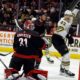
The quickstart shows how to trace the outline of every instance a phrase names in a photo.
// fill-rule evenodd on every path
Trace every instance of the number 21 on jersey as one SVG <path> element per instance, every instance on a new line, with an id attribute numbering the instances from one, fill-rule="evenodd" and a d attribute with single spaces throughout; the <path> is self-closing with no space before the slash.
<path id="1" fill-rule="evenodd" d="M 25 47 L 29 46 L 27 44 L 28 41 L 27 38 L 19 38 L 20 47 L 21 46 L 27 46 Z"/>

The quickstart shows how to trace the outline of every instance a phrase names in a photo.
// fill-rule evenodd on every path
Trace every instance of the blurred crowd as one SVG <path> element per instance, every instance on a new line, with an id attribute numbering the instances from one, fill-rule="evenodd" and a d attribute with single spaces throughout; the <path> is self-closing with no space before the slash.
<path id="1" fill-rule="evenodd" d="M 63 12 L 65 11 L 67 6 L 68 6 L 71 1 L 72 3 L 72 0 L 68 1 L 70 0 L 61 0 L 63 2 L 61 3 L 60 4 L 60 0 L 4 0 L 0 0 L 0 30 L 16 31 L 18 28 L 17 28 L 15 23 L 14 20 L 15 19 L 17 19 L 20 26 L 21 27 L 22 27 L 25 21 L 28 20 L 32 20 L 32 18 L 34 18 L 39 19 L 39 18 L 41 14 L 45 14 L 46 16 L 46 22 L 48 25 L 48 27 L 53 27 L 51 26 L 56 27 L 57 25 L 57 23 L 62 13 Z M 61 7 L 63 7 L 62 9 L 61 11 Z"/>
<path id="2" fill-rule="evenodd" d="M 57 23 L 57 22 L 59 18 L 59 4 L 57 0 L 1 0 L 0 3 L 0 30 L 4 30 L 15 31 L 16 30 L 16 26 L 14 21 L 15 17 L 18 21 L 20 25 L 23 24 L 26 19 L 30 19 L 34 17 L 37 19 L 38 19 L 40 15 L 44 13 L 46 15 L 47 19 L 48 20 L 52 22 L 52 24 L 55 23 L 53 24 Z"/>

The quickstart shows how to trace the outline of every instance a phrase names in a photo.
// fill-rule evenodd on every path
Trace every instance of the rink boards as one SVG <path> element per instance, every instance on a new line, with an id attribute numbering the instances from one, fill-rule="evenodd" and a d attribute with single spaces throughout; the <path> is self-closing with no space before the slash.
<path id="1" fill-rule="evenodd" d="M 0 31 L 0 52 L 13 52 L 13 47 L 12 46 L 15 33 L 16 32 L 14 32 Z M 70 50 L 71 58 L 76 58 L 80 59 L 80 37 L 74 37 L 74 43 L 71 45 L 70 46 L 66 40 L 66 43 Z M 56 56 L 60 57 L 61 56 L 53 46 L 52 45 L 49 49 L 51 57 L 52 56 Z M 43 51 L 44 56 L 45 54 L 45 52 Z"/>

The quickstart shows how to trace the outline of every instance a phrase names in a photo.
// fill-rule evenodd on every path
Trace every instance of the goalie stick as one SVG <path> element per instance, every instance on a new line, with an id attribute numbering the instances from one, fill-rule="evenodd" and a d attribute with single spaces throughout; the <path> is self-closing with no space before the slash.
<path id="1" fill-rule="evenodd" d="M 11 74 L 13 78 L 13 79 L 10 80 L 16 80 L 22 76 L 23 75 L 23 71 L 19 76 L 15 77 L 13 74 Z M 0 58 L 0 61 L 7 70 L 8 68 L 2 60 Z"/>
<path id="2" fill-rule="evenodd" d="M 7 70 L 8 68 L 0 58 L 0 61 L 4 66 Z"/>
<path id="3" fill-rule="evenodd" d="M 7 70 L 8 68 L 2 60 L 0 58 L 0 61 Z M 13 74 L 12 73 L 12 77 L 15 79 L 12 80 L 16 80 Z"/>

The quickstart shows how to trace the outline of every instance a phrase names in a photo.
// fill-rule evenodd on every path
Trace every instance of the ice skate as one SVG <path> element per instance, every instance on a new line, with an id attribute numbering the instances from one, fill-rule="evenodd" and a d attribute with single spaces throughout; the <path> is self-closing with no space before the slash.
<path id="1" fill-rule="evenodd" d="M 53 61 L 50 57 L 46 56 L 47 61 L 50 63 L 54 63 L 54 59 Z"/>
<path id="2" fill-rule="evenodd" d="M 60 75 L 62 75 L 68 77 L 69 76 L 70 77 L 74 77 L 76 75 L 70 71 L 63 68 L 61 68 L 60 71 Z"/>

